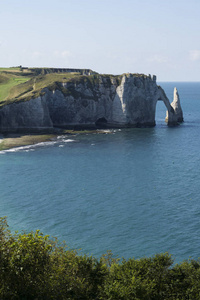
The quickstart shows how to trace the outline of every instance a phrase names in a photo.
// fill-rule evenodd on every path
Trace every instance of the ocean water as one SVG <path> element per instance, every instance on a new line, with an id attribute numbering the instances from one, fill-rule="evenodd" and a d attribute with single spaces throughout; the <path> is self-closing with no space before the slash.
<path id="1" fill-rule="evenodd" d="M 165 90 L 169 98 L 172 99 L 173 87 L 177 86 L 180 96 L 185 122 L 178 127 L 168 127 L 164 121 L 166 110 L 163 102 L 158 102 L 157 106 L 156 117 L 157 126 L 153 128 L 145 128 L 114 130 L 107 130 L 103 133 L 82 135 L 65 137 L 61 136 L 54 142 L 41 143 L 37 145 L 17 148 L 0 152 L 0 216 L 7 216 L 11 230 L 28 231 L 40 229 L 43 233 L 58 237 L 60 241 L 65 240 L 69 247 L 75 249 L 82 249 L 82 253 L 91 254 L 99 257 L 109 249 L 117 256 L 128 258 L 133 257 L 138 258 L 164 252 L 168 252 L 173 255 L 176 263 L 191 257 L 195 259 L 200 257 L 200 120 L 200 82 L 193 83 L 183 82 L 172 83 L 160 83 Z"/>

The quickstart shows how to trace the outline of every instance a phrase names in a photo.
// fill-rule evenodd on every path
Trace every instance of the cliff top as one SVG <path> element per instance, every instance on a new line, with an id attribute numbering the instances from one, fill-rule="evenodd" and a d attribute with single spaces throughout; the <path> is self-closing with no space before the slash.
<path id="1" fill-rule="evenodd" d="M 115 75 L 99 74 L 89 69 L 49 68 L 27 68 L 20 66 L 16 67 L 8 68 L 0 68 L 0 107 L 1 107 L 10 103 L 30 100 L 31 98 L 35 98 L 43 94 L 45 88 L 52 90 L 58 89 L 65 93 L 69 93 L 63 86 L 63 84 L 68 82 L 79 83 L 86 83 L 89 87 L 94 86 L 94 84 L 100 84 L 103 79 L 104 84 L 110 85 L 113 83 L 119 85 L 122 79 L 122 75 Z M 128 74 L 122 74 L 128 76 L 145 77 L 149 77 L 143 74 Z"/>

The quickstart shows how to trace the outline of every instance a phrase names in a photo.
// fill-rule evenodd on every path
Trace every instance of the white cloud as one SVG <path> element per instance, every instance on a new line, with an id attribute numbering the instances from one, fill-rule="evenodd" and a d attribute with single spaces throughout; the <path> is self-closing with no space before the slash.
<path id="1" fill-rule="evenodd" d="M 154 55 L 147 60 L 150 62 L 161 63 L 165 63 L 169 62 L 169 59 L 165 56 L 157 54 Z"/>
<path id="2" fill-rule="evenodd" d="M 200 50 L 192 50 L 189 52 L 189 56 L 190 60 L 195 61 L 200 60 Z"/>

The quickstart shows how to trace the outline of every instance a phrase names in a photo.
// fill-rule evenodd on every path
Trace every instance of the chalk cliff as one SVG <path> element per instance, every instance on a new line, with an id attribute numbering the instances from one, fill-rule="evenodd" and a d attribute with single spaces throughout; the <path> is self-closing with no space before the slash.
<path id="1" fill-rule="evenodd" d="M 53 88 L 44 88 L 36 98 L 32 97 L 31 99 L 21 98 L 20 101 L 7 104 L 1 107 L 0 112 L 0 132 L 26 130 L 36 130 L 47 129 L 57 127 L 62 127 L 76 126 L 85 127 L 89 126 L 94 127 L 124 127 L 155 126 L 155 118 L 156 104 L 158 100 L 162 100 L 165 104 L 168 111 L 166 119 L 169 125 L 175 125 L 179 122 L 183 121 L 183 116 L 180 104 L 180 100 L 176 89 L 174 100 L 171 105 L 169 100 L 162 88 L 157 85 L 155 75 L 154 77 L 138 74 L 125 74 L 118 76 L 94 74 L 95 75 L 83 75 L 64 82 L 56 82 Z"/>

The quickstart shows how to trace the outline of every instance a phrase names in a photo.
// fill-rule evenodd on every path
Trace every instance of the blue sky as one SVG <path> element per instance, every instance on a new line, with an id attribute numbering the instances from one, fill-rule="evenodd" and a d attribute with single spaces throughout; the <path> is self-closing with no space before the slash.
<path id="1" fill-rule="evenodd" d="M 100 73 L 119 74 L 126 72 L 135 73 L 156 74 L 158 81 L 200 81 L 200 0 L 170 0 L 166 1 L 156 0 L 58 0 L 36 0 L 32 1 L 22 0 L 0 0 L 0 66 L 5 67 L 20 65 L 31 67 L 57 67 L 90 68 Z"/>

